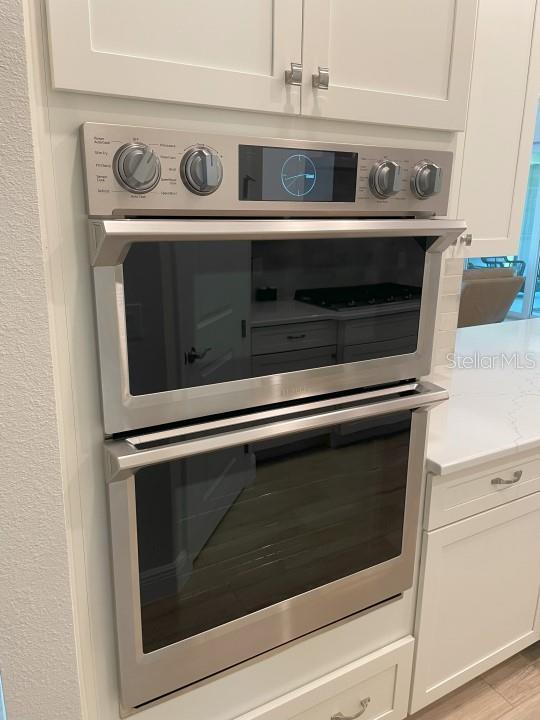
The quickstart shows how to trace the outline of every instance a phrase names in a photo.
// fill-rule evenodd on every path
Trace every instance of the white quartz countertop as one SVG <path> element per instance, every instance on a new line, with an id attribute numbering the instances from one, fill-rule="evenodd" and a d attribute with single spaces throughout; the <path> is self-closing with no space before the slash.
<path id="1" fill-rule="evenodd" d="M 458 333 L 456 351 L 448 367 L 437 368 L 430 377 L 431 381 L 448 389 L 451 399 L 431 412 L 427 454 L 427 469 L 433 473 L 445 474 L 470 468 L 486 462 L 528 450 L 540 449 L 540 319 L 534 319 L 461 329 Z"/>
<path id="2" fill-rule="evenodd" d="M 251 307 L 251 327 L 285 324 L 297 322 L 308 322 L 322 320 L 346 321 L 367 317 L 372 317 L 402 312 L 408 312 L 420 309 L 420 302 L 416 300 L 405 301 L 388 304 L 370 305 L 355 307 L 338 311 L 317 306 L 291 299 L 283 301 L 255 302 Z"/>

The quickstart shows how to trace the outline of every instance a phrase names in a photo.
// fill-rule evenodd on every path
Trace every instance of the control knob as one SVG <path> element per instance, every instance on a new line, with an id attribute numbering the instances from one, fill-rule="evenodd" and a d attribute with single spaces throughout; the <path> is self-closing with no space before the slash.
<path id="1" fill-rule="evenodd" d="M 182 181 L 188 190 L 193 193 L 199 195 L 210 195 L 218 189 L 222 181 L 223 175 L 223 167 L 220 159 L 218 155 L 210 149 L 204 146 L 190 149 L 184 156 L 181 163 L 180 172 Z"/>
<path id="2" fill-rule="evenodd" d="M 131 192 L 139 194 L 147 193 L 156 187 L 160 179 L 161 173 L 161 165 L 158 157 L 153 150 L 143 143 L 129 143 L 121 146 L 114 156 L 113 163 L 114 175 L 122 187 Z"/>
<path id="3" fill-rule="evenodd" d="M 381 199 L 389 198 L 399 192 L 400 188 L 400 183 L 401 169 L 399 164 L 390 160 L 385 160 L 375 164 L 370 171 L 369 182 L 371 192 L 377 197 Z"/>
<path id="4" fill-rule="evenodd" d="M 411 175 L 411 190 L 419 199 L 424 199 L 434 195 L 440 192 L 442 172 L 441 168 L 434 162 L 424 161 L 419 163 L 415 166 Z"/>

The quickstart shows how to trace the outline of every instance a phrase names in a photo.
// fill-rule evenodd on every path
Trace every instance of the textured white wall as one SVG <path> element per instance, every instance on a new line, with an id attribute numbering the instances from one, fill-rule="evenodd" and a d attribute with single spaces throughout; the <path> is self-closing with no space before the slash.
<path id="1" fill-rule="evenodd" d="M 27 82 L 22 9 L 19 0 L 0 0 L 0 386 L 0 665 L 9 720 L 77 720 L 81 715 L 73 632 L 73 618 L 68 569 L 68 561 L 47 307 L 47 299 L 38 211 Z"/>

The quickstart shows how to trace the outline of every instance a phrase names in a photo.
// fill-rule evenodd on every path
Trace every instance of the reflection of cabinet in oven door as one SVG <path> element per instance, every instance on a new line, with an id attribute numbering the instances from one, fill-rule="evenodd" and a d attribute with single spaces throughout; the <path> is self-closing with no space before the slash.
<path id="1" fill-rule="evenodd" d="M 253 376 L 295 371 L 331 365 L 413 353 L 417 347 L 419 316 L 419 308 L 407 312 L 403 311 L 375 317 L 361 317 L 349 320 L 331 319 L 279 324 L 252 328 L 251 334 L 252 352 L 252 372 Z"/>
<path id="2" fill-rule="evenodd" d="M 353 362 L 381 357 L 412 353 L 416 351 L 418 334 L 419 309 L 406 312 L 393 313 L 374 318 L 359 318 L 342 323 L 341 328 L 342 338 L 338 345 L 338 362 Z"/>
<path id="3" fill-rule="evenodd" d="M 321 321 L 286 323 L 276 325 L 253 328 L 251 333 L 252 353 L 252 372 L 254 376 L 258 375 L 279 373 L 319 367 L 335 364 L 336 360 L 336 334 L 337 324 L 332 320 L 319 320 Z"/>

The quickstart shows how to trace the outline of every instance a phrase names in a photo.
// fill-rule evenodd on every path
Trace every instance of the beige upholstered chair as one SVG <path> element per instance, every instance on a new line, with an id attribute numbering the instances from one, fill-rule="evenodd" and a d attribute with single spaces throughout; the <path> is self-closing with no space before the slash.
<path id="1" fill-rule="evenodd" d="M 524 282 L 524 278 L 515 274 L 514 268 L 487 268 L 485 269 L 465 270 L 463 276 L 458 323 L 458 327 L 463 327 L 503 322 L 513 302 Z"/>

